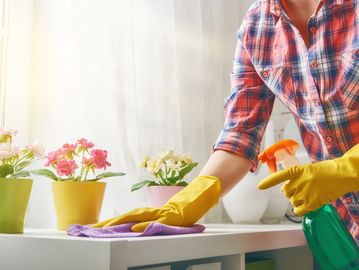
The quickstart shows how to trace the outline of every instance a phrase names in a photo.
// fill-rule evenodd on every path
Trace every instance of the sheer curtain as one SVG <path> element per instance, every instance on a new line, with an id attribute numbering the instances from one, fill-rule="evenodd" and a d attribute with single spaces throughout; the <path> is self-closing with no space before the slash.
<path id="1" fill-rule="evenodd" d="M 143 191 L 130 192 L 131 185 L 145 177 L 145 172 L 138 168 L 139 161 L 146 155 L 152 155 L 162 150 L 172 149 L 178 152 L 191 154 L 200 165 L 192 176 L 198 172 L 208 158 L 211 148 L 223 123 L 223 101 L 230 89 L 229 77 L 236 40 L 236 32 L 251 1 L 225 0 L 76 0 L 10 0 L 10 20 L 7 59 L 7 72 L 5 126 L 19 129 L 18 142 L 36 139 L 42 142 L 49 152 L 66 142 L 71 142 L 83 136 L 95 142 L 98 147 L 109 150 L 109 158 L 112 165 L 111 170 L 122 170 L 128 174 L 124 177 L 109 180 L 103 207 L 102 219 L 146 204 Z M 35 179 L 28 214 L 27 225 L 35 227 L 52 227 L 55 221 L 49 180 L 40 177 Z M 222 208 L 218 207 L 207 216 L 207 221 L 220 221 Z"/>

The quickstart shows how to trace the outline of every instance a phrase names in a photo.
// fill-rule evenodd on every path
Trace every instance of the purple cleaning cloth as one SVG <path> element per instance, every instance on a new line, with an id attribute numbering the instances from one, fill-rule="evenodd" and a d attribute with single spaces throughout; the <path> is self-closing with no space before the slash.
<path id="1" fill-rule="evenodd" d="M 166 225 L 161 223 L 154 222 L 149 224 L 143 232 L 132 232 L 131 228 L 135 223 L 129 223 L 113 226 L 102 228 L 91 228 L 90 225 L 82 225 L 76 224 L 70 225 L 67 231 L 67 234 L 73 236 L 85 237 L 100 238 L 113 238 L 136 237 L 144 236 L 165 235 L 173 235 L 195 233 L 202 233 L 206 228 L 202 225 L 196 224 L 190 227 L 182 227 Z"/>

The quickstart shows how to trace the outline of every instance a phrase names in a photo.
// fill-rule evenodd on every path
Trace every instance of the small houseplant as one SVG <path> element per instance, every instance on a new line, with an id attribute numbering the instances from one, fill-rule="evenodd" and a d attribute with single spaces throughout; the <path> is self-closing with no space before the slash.
<path id="1" fill-rule="evenodd" d="M 140 164 L 140 167 L 147 169 L 147 172 L 156 179 L 150 180 L 145 180 L 135 184 L 132 186 L 131 191 L 134 191 L 146 187 L 148 201 L 149 207 L 161 207 L 171 197 L 189 183 L 185 181 L 184 177 L 194 169 L 198 164 L 197 162 L 193 162 L 192 157 L 188 155 L 176 155 L 172 149 L 166 152 L 160 152 L 158 155 L 151 157 L 146 156 Z"/>
<path id="2" fill-rule="evenodd" d="M 24 221 L 32 186 L 33 181 L 30 177 L 30 172 L 25 168 L 30 165 L 34 160 L 44 158 L 44 149 L 40 144 L 36 143 L 27 145 L 23 148 L 20 148 L 13 144 L 13 137 L 17 134 L 17 130 L 11 130 L 0 128 L 0 233 L 23 233 Z"/>
<path id="3" fill-rule="evenodd" d="M 98 181 L 106 178 L 126 175 L 122 172 L 106 172 L 107 167 L 112 166 L 107 160 L 108 151 L 100 149 L 94 149 L 94 144 L 86 139 L 82 138 L 73 144 L 65 144 L 60 148 L 47 154 L 46 157 L 45 166 L 52 168 L 52 170 L 48 169 L 43 169 L 31 171 L 33 174 L 47 177 L 53 180 L 52 187 L 57 218 L 57 225 L 58 229 L 65 229 L 71 224 L 89 224 L 98 222 L 105 190 L 106 183 Z"/>

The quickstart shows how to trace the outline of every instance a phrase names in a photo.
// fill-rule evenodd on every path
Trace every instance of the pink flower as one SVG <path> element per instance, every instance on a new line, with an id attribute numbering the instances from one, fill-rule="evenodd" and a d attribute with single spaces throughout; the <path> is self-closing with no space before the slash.
<path id="1" fill-rule="evenodd" d="M 47 166 L 54 165 L 52 164 L 56 163 L 63 154 L 65 152 L 61 149 L 58 149 L 58 150 L 50 152 L 48 154 L 46 157 L 47 160 L 46 161 L 44 165 Z"/>
<path id="2" fill-rule="evenodd" d="M 102 169 L 102 168 L 106 169 L 106 166 L 111 166 L 111 164 L 106 160 L 107 156 L 107 151 L 105 150 L 92 150 L 91 153 L 91 160 L 93 164 L 94 164 L 96 169 Z"/>
<path id="3" fill-rule="evenodd" d="M 88 149 L 93 147 L 94 145 L 94 143 L 90 142 L 86 139 L 85 138 L 82 138 L 76 142 L 81 145 L 83 148 L 84 149 Z"/>
<path id="4" fill-rule="evenodd" d="M 74 153 L 76 151 L 77 145 L 78 144 L 64 144 L 62 148 L 63 148 L 64 152 L 69 153 Z"/>
<path id="5" fill-rule="evenodd" d="M 61 176 L 68 176 L 74 173 L 74 172 L 77 167 L 77 165 L 75 161 L 73 160 L 62 160 L 58 162 L 57 165 L 56 169 L 58 174 Z"/>
<path id="6" fill-rule="evenodd" d="M 82 162 L 85 166 L 91 166 L 92 164 L 92 160 L 87 158 L 84 158 Z"/>
<path id="7" fill-rule="evenodd" d="M 69 143 L 62 145 L 62 148 L 64 152 L 63 154 L 64 158 L 69 159 L 67 160 L 72 160 L 74 155 L 76 155 L 77 144 L 67 144 Z"/>

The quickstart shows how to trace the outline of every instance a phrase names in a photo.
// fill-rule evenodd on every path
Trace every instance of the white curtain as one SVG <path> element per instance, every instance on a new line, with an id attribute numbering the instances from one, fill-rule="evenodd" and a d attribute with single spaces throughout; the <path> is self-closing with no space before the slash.
<path id="1" fill-rule="evenodd" d="M 109 150 L 109 159 L 113 166 L 109 168 L 114 171 L 120 170 L 128 173 L 125 177 L 107 180 L 108 185 L 103 208 L 102 219 L 146 204 L 143 191 L 130 192 L 131 185 L 145 177 L 146 173 L 137 166 L 144 155 L 153 155 L 162 150 L 172 149 L 177 152 L 190 154 L 201 165 L 192 173 L 193 177 L 205 163 L 223 122 L 223 101 L 230 91 L 229 77 L 236 40 L 236 32 L 251 1 L 225 0 L 105 0 L 10 0 L 10 20 L 7 59 L 7 81 L 5 123 L 6 127 L 19 129 L 18 144 L 37 138 L 50 151 L 67 142 L 72 142 L 78 138 L 85 137 L 95 142 L 96 146 Z M 55 220 L 49 180 L 36 177 L 28 211 L 27 227 L 53 227 Z M 207 221 L 220 221 L 221 213 L 220 206 L 209 215 Z"/>

